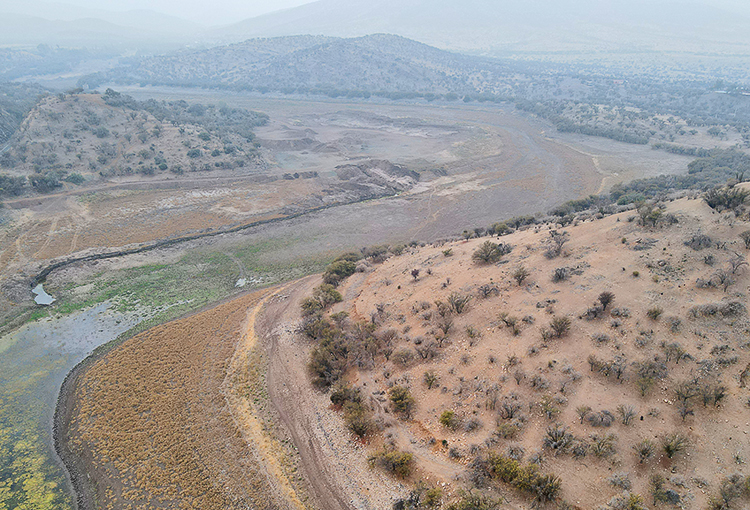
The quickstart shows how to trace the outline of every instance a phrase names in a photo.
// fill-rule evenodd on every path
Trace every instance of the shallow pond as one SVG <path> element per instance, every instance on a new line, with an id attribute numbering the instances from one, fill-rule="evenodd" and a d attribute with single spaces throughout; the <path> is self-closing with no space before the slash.
<path id="1" fill-rule="evenodd" d="M 0 338 L 0 509 L 27 508 L 39 510 L 72 508 L 64 472 L 57 462 L 52 446 L 52 420 L 59 389 L 67 373 L 98 346 L 113 339 L 152 315 L 136 312 L 123 313 L 114 310 L 109 301 L 58 319 L 48 319 L 36 321 Z"/>

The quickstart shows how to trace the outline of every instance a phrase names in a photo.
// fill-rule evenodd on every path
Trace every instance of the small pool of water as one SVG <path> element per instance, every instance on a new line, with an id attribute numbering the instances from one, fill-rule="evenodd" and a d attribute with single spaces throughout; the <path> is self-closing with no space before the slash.
<path id="1" fill-rule="evenodd" d="M 36 295 L 34 299 L 37 304 L 44 305 L 49 305 L 53 303 L 56 299 L 50 295 L 44 290 L 43 286 L 40 282 L 33 290 L 32 288 L 32 293 Z"/>

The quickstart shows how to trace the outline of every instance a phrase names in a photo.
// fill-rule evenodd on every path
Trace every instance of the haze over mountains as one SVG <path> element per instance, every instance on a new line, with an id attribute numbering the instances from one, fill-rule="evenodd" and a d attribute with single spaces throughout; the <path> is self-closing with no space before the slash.
<path id="1" fill-rule="evenodd" d="M 668 0 L 618 2 L 614 0 L 533 0 L 526 2 L 479 0 L 464 1 L 430 0 L 321 0 L 307 4 L 213 28 L 180 19 L 180 13 L 163 14 L 152 11 L 115 12 L 50 2 L 0 2 L 0 44 L 56 44 L 74 46 L 119 45 L 133 49 L 152 48 L 157 44 L 190 44 L 204 47 L 254 38 L 305 34 L 344 37 L 353 37 L 379 33 L 395 34 L 445 49 L 493 54 L 577 52 L 645 52 L 658 51 L 746 53 L 750 38 L 750 6 L 733 0 L 684 2 Z"/>
<path id="2" fill-rule="evenodd" d="M 750 14 L 746 6 L 727 4 L 727 9 L 716 8 L 716 3 L 706 1 L 698 3 L 663 0 L 618 2 L 614 0 L 532 0 L 524 2 L 484 0 L 468 0 L 460 3 L 448 0 L 383 0 L 375 2 L 364 0 L 321 0 L 310 4 L 244 21 L 214 33 L 241 39 L 252 36 L 273 36 L 305 33 L 350 37 L 382 32 L 392 33 L 444 48 L 498 52 L 614 51 L 657 50 L 704 51 L 708 50 L 745 51 L 742 46 L 749 41 Z"/>

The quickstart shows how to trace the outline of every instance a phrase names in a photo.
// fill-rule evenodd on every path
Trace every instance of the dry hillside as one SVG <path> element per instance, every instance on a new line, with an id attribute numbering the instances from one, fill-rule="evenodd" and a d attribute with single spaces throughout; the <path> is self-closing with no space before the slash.
<path id="1" fill-rule="evenodd" d="M 701 198 L 685 198 L 665 203 L 653 217 L 633 210 L 608 216 L 595 215 L 564 228 L 550 224 L 533 225 L 497 239 L 487 237 L 412 248 L 376 264 L 372 257 L 356 262 L 358 271 L 337 286 L 344 300 L 317 316 L 312 300 L 305 303 L 310 315 L 303 329 L 318 342 L 311 359 L 313 381 L 330 394 L 350 430 L 364 436 L 372 462 L 415 484 L 413 499 L 400 502 L 401 508 L 429 508 L 437 493 L 424 491 L 430 487 L 442 488 L 442 503 L 453 508 L 492 508 L 490 501 L 508 501 L 514 509 L 552 502 L 580 508 L 653 508 L 672 504 L 691 509 L 742 507 L 748 503 L 746 488 L 750 391 L 745 387 L 750 368 L 746 246 L 740 234 L 749 228 L 742 214 L 716 212 Z M 330 288 L 315 295 L 321 304 L 336 293 Z M 484 247 L 489 254 L 487 263 L 473 256 Z"/>

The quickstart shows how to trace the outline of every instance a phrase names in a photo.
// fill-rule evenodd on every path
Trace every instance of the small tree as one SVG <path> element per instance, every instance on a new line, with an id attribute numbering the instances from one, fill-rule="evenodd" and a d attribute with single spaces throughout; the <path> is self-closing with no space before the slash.
<path id="1" fill-rule="evenodd" d="M 368 459 L 371 465 L 379 466 L 386 471 L 400 478 L 406 478 L 411 474 L 414 462 L 413 455 L 410 453 L 403 452 L 393 449 L 392 450 L 384 449 L 375 453 Z"/>
<path id="2" fill-rule="evenodd" d="M 569 234 L 565 231 L 560 232 L 556 230 L 552 230 L 549 235 L 548 242 L 550 246 L 545 253 L 546 256 L 551 259 L 559 256 L 562 252 L 563 247 L 569 240 Z"/>
<path id="3" fill-rule="evenodd" d="M 415 281 L 418 279 L 420 272 L 420 270 L 416 268 L 412 270 L 411 273 L 412 276 Z"/>
<path id="4" fill-rule="evenodd" d="M 526 279 L 531 273 L 523 266 L 519 266 L 515 271 L 512 276 L 520 287 Z"/>
<path id="5" fill-rule="evenodd" d="M 620 405 L 617 409 L 621 417 L 621 420 L 624 425 L 628 425 L 631 423 L 632 419 L 636 414 L 635 410 L 632 406 L 628 405 Z"/>
<path id="6" fill-rule="evenodd" d="M 472 259 L 479 264 L 489 264 L 497 262 L 501 258 L 502 254 L 501 250 L 499 249 L 499 245 L 488 240 L 483 243 L 472 255 Z"/>
<path id="7" fill-rule="evenodd" d="M 608 291 L 604 291 L 598 296 L 598 300 L 601 304 L 603 310 L 606 310 L 607 306 L 613 302 L 615 297 L 613 293 Z"/>
<path id="8" fill-rule="evenodd" d="M 424 382 L 428 389 L 431 389 L 436 386 L 439 381 L 439 378 L 435 372 L 425 371 L 423 378 Z"/>

